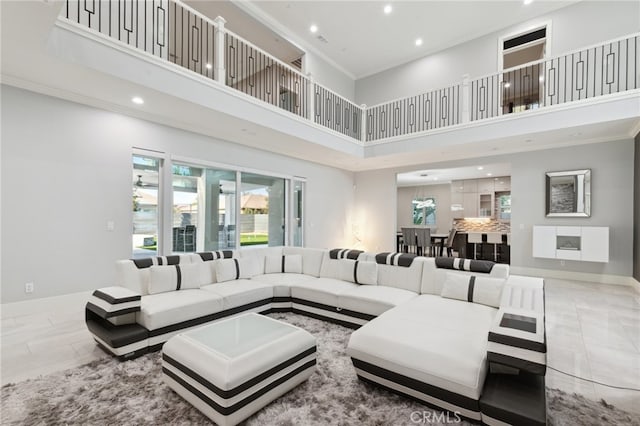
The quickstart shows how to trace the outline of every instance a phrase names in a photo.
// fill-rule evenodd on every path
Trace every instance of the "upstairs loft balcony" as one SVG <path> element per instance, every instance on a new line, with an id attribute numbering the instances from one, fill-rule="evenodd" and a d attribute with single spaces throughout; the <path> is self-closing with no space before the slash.
<path id="1" fill-rule="evenodd" d="M 155 57 L 214 86 L 225 86 L 252 98 L 271 105 L 343 136 L 366 149 L 368 145 L 413 138 L 440 130 L 475 122 L 479 123 L 505 116 L 624 93 L 637 93 L 640 84 L 639 49 L 640 32 L 592 46 L 479 77 L 465 77 L 457 84 L 372 106 L 358 105 L 314 81 L 312 77 L 283 62 L 227 29 L 223 18 L 210 19 L 179 1 L 172 0 L 91 2 L 67 0 L 58 19 L 64 27 L 90 32 L 132 51 Z"/>

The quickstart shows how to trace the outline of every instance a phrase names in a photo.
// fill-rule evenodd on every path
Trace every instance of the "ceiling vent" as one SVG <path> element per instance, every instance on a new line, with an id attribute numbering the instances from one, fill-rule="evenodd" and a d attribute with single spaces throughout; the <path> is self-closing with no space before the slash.
<path id="1" fill-rule="evenodd" d="M 303 69 L 302 68 L 302 57 L 300 57 L 291 62 L 292 65 L 299 70 Z"/>
<path id="2" fill-rule="evenodd" d="M 318 34 L 317 39 L 323 43 L 328 44 L 328 40 L 321 35 L 319 35 Z"/>

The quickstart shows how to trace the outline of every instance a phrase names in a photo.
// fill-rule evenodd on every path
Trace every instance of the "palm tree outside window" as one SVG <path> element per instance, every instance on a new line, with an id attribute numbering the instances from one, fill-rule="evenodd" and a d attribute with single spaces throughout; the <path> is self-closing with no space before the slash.
<path id="1" fill-rule="evenodd" d="M 412 200 L 413 222 L 414 225 L 423 225 L 423 226 L 436 224 L 436 202 L 435 198 L 431 197 L 417 197 Z"/>

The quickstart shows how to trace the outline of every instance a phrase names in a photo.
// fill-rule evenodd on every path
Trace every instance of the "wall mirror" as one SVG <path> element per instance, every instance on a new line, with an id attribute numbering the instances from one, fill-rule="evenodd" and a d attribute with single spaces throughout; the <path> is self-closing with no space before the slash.
<path id="1" fill-rule="evenodd" d="M 582 170 L 551 172 L 546 172 L 546 217 L 589 217 L 591 209 L 591 169 Z"/>

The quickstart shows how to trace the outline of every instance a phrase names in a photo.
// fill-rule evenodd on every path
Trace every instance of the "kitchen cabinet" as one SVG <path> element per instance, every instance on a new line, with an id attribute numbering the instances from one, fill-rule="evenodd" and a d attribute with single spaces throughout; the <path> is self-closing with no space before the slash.
<path id="1" fill-rule="evenodd" d="M 452 218 L 457 219 L 464 218 L 463 199 L 463 192 L 451 192 L 451 210 Z"/>
<path id="2" fill-rule="evenodd" d="M 485 218 L 490 218 L 494 216 L 494 192 L 488 193 L 478 193 L 478 217 Z"/>
<path id="3" fill-rule="evenodd" d="M 468 180 L 464 180 L 463 183 L 464 189 L 464 193 L 477 193 L 478 191 L 478 180 L 476 179 L 470 179 Z"/>
<path id="4" fill-rule="evenodd" d="M 478 193 L 463 193 L 463 210 L 464 217 L 469 217 L 473 218 L 478 217 Z"/>
<path id="5" fill-rule="evenodd" d="M 494 191 L 494 179 L 492 178 L 486 178 L 484 179 L 478 179 L 477 182 L 477 192 L 480 193 L 493 193 Z"/>
<path id="6" fill-rule="evenodd" d="M 464 181 L 462 180 L 453 180 L 451 183 L 451 190 L 452 194 L 455 193 L 463 193 L 464 191 Z"/>
<path id="7" fill-rule="evenodd" d="M 494 183 L 494 191 L 497 192 L 502 192 L 511 191 L 511 178 L 508 176 L 504 176 L 506 177 L 501 177 L 495 178 Z"/>

